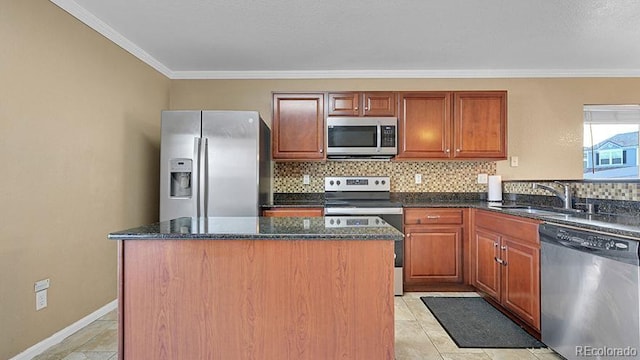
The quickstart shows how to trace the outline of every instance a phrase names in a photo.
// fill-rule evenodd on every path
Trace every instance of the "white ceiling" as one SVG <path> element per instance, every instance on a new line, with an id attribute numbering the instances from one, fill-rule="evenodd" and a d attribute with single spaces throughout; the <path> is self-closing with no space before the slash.
<path id="1" fill-rule="evenodd" d="M 50 0 L 141 59 L 171 78 L 323 78 L 370 77 L 483 77 L 640 76 L 640 0 L 305 0 Z"/>

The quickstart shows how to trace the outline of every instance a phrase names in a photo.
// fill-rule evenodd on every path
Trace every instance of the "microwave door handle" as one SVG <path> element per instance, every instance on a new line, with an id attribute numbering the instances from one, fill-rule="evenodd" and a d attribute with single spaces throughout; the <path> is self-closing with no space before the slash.
<path id="1" fill-rule="evenodd" d="M 377 143 L 376 152 L 380 152 L 381 150 L 381 126 L 379 120 L 377 123 Z"/>

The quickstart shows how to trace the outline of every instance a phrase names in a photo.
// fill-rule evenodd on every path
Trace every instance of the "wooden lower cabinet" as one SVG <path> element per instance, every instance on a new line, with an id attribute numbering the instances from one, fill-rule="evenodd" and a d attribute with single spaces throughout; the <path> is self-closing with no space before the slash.
<path id="1" fill-rule="evenodd" d="M 481 210 L 474 210 L 474 229 L 471 242 L 472 284 L 480 291 L 494 300 L 535 330 L 540 331 L 540 247 L 537 229 L 539 222 L 522 218 Z"/>
<path id="2" fill-rule="evenodd" d="M 462 228 L 458 226 L 439 227 L 429 226 L 405 226 L 406 236 L 405 240 L 407 243 L 405 256 L 405 282 L 425 284 L 432 282 L 449 282 L 458 283 L 462 282 Z"/>
<path id="3" fill-rule="evenodd" d="M 468 209 L 418 208 L 413 209 L 405 209 L 405 227 L 404 282 L 406 290 L 410 291 L 415 290 L 445 289 L 449 286 L 463 285 L 465 281 L 465 250 L 468 246 L 465 242 L 465 215 Z"/>
<path id="4" fill-rule="evenodd" d="M 293 207 L 291 208 L 275 208 L 264 210 L 263 209 L 262 216 L 267 217 L 319 217 L 323 216 L 323 208 L 297 208 Z"/>
<path id="5" fill-rule="evenodd" d="M 480 228 L 476 228 L 474 232 L 474 239 L 472 240 L 474 252 L 472 258 L 475 271 L 475 275 L 473 285 L 478 289 L 490 296 L 496 299 L 500 299 L 500 284 L 501 274 L 500 276 L 501 267 L 499 263 L 495 260 L 499 254 L 500 235 L 484 230 Z"/>

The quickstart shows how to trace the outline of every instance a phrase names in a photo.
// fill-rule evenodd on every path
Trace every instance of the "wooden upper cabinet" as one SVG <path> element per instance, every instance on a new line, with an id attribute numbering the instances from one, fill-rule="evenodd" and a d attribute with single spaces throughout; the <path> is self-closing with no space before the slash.
<path id="1" fill-rule="evenodd" d="M 322 160 L 326 158 L 324 148 L 324 93 L 273 93 L 273 113 L 272 136 L 273 160 Z"/>
<path id="2" fill-rule="evenodd" d="M 338 93 L 328 93 L 328 116 L 359 116 L 361 110 L 360 101 L 360 93 L 354 92 L 342 92 Z"/>
<path id="3" fill-rule="evenodd" d="M 397 97 L 395 92 L 379 92 L 330 92 L 328 95 L 328 116 L 396 116 L 396 109 Z"/>
<path id="4" fill-rule="evenodd" d="M 463 159 L 506 159 L 507 151 L 507 95 L 505 91 L 489 91 L 483 92 L 472 91 L 468 92 L 454 92 L 454 150 L 453 157 Z"/>
<path id="5" fill-rule="evenodd" d="M 414 159 L 426 158 L 430 159 L 449 158 L 451 145 L 451 92 L 408 92 L 400 94 L 400 111 L 398 123 L 398 159 Z"/>
<path id="6" fill-rule="evenodd" d="M 468 91 L 464 92 L 400 92 L 400 102 L 398 139 L 399 145 L 397 159 L 506 159 L 507 149 L 507 104 L 507 91 Z"/>

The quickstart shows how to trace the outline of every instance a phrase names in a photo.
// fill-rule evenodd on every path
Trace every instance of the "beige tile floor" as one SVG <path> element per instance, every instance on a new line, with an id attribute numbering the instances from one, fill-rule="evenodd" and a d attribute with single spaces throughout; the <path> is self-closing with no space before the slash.
<path id="1" fill-rule="evenodd" d="M 533 360 L 563 359 L 549 349 L 478 349 L 458 348 L 445 331 L 421 301 L 420 296 L 430 295 L 451 296 L 478 296 L 474 293 L 421 293 L 413 292 L 395 298 L 395 359 L 401 360 Z M 95 321 L 35 358 L 35 360 L 117 360 L 117 317 L 116 310 Z"/>

